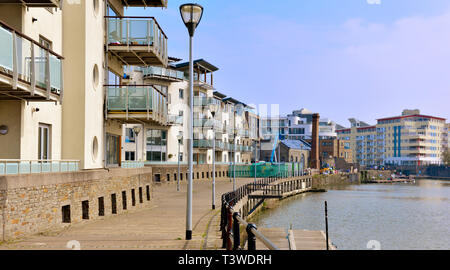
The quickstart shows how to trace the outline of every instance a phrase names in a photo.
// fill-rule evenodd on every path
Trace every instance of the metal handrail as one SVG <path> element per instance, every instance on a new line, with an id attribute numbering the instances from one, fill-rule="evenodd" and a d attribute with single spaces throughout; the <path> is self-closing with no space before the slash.
<path id="1" fill-rule="evenodd" d="M 247 222 L 238 214 L 234 216 L 239 222 L 240 223 L 250 230 L 265 246 L 271 250 L 279 250 L 279 248 L 262 234 L 263 233 L 259 232 L 255 226 L 251 226 L 251 224 Z M 233 213 L 237 213 L 239 212 L 234 212 L 233 207 L 228 205 L 229 210 Z"/>
<path id="2" fill-rule="evenodd" d="M 168 39 L 167 35 L 166 35 L 157 21 L 155 17 L 139 16 L 104 16 L 104 18 L 119 19 L 151 19 L 155 22 L 159 29 L 166 39 Z"/>

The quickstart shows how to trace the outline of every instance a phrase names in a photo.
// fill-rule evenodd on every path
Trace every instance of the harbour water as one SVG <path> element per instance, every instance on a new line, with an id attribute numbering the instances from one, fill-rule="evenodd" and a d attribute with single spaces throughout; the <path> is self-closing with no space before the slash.
<path id="1" fill-rule="evenodd" d="M 325 230 L 324 200 L 328 205 L 328 218 L 329 236 L 334 245 L 340 250 L 363 250 L 379 248 L 383 250 L 450 249 L 450 181 L 430 180 L 416 180 L 415 183 L 381 184 L 369 184 L 332 187 L 327 192 L 313 193 L 306 193 L 280 202 L 280 206 L 265 211 L 253 219 L 258 227 L 282 227 L 287 229 L 292 224 L 293 229 L 318 230 Z"/>

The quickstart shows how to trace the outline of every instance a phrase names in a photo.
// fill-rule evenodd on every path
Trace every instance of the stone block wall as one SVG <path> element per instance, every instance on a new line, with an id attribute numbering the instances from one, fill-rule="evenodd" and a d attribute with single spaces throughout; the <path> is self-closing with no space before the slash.
<path id="1" fill-rule="evenodd" d="M 153 182 L 177 182 L 178 172 L 178 165 L 169 164 L 171 165 L 153 165 L 151 166 L 153 173 Z M 193 180 L 212 180 L 213 168 L 212 164 L 201 164 L 197 165 L 193 165 L 193 172 L 194 170 Z M 229 176 L 228 171 L 229 165 L 225 164 L 216 164 L 215 167 L 216 175 L 216 179 L 227 179 Z M 188 172 L 187 174 L 188 166 L 184 164 L 180 166 L 180 175 L 181 173 L 180 181 L 186 181 L 188 178 Z"/>
<path id="2" fill-rule="evenodd" d="M 359 183 L 359 180 L 356 174 L 333 174 L 331 175 L 314 175 L 312 181 L 312 187 L 315 188 L 321 189 L 331 185 L 340 185 L 355 184 Z"/>
<path id="3" fill-rule="evenodd" d="M 11 176 L 0 176 L 0 240 L 6 240 L 11 239 L 55 229 L 61 229 L 71 224 L 91 221 L 118 214 L 135 209 L 144 207 L 152 197 L 152 168 L 130 169 L 119 169 L 83 171 L 67 173 L 35 174 Z M 70 214 L 65 216 L 70 218 L 69 222 L 63 222 L 64 210 L 70 208 Z M 112 210 L 113 206 L 112 195 L 115 194 L 115 214 Z M 99 202 L 103 196 L 103 216 Z M 123 201 L 122 192 L 126 195 Z M 124 210 L 124 200 L 127 204 Z M 82 201 L 85 201 L 83 210 Z M 134 200 L 132 195 L 134 191 Z"/>

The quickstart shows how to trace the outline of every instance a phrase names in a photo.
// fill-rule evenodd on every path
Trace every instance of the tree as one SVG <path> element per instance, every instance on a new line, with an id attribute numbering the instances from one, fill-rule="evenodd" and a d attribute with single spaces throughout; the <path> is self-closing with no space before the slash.
<path id="1" fill-rule="evenodd" d="M 448 147 L 446 147 L 443 152 L 442 155 L 442 161 L 444 165 L 449 166 L 450 166 L 450 148 Z"/>

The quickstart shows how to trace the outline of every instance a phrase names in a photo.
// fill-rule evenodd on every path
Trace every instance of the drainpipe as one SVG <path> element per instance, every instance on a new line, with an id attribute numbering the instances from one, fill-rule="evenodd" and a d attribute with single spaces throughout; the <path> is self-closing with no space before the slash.
<path id="1" fill-rule="evenodd" d="M 107 105 L 106 101 L 107 95 L 104 85 L 102 88 L 103 92 L 103 103 L 105 107 L 104 111 L 103 130 L 103 135 L 104 139 L 103 142 L 104 152 L 103 165 L 104 169 L 108 171 L 109 173 L 109 168 L 107 168 L 107 146 L 106 148 L 107 142 L 106 126 L 107 112 Z M 104 80 L 104 84 L 107 85 L 108 83 L 108 53 L 107 49 L 108 41 L 108 24 L 106 19 L 104 20 L 105 26 L 105 39 L 106 49 L 104 55 L 104 61 L 105 65 L 104 70 L 105 75 Z M 107 15 L 107 3 L 105 3 L 105 15 Z"/>

